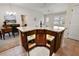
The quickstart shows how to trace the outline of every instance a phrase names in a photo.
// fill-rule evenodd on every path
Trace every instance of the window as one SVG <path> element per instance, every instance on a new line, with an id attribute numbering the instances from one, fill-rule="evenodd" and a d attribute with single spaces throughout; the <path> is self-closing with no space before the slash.
<path id="1" fill-rule="evenodd" d="M 16 23 L 16 16 L 14 15 L 5 15 L 4 18 L 6 22 Z"/>
<path id="2" fill-rule="evenodd" d="M 56 26 L 64 26 L 64 17 L 62 16 L 54 16 L 54 20 L 53 24 Z"/>

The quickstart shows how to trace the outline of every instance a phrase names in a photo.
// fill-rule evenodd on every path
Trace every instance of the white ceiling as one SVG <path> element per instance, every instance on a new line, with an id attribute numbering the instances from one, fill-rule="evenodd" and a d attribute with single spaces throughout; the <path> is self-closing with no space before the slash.
<path id="1" fill-rule="evenodd" d="M 65 3 L 66 4 L 62 3 L 18 3 L 16 4 L 12 4 L 14 5 L 21 6 L 19 7 L 27 8 L 39 11 L 43 13 L 51 13 L 55 11 L 55 10 L 59 10 L 63 8 L 63 6 L 65 10 L 69 4 Z"/>
<path id="2" fill-rule="evenodd" d="M 48 13 L 61 12 L 65 11 L 69 5 L 79 5 L 78 3 L 73 4 L 67 3 L 12 3 L 12 5 L 15 5 L 23 8 L 27 8 L 38 11 L 45 14 Z"/>

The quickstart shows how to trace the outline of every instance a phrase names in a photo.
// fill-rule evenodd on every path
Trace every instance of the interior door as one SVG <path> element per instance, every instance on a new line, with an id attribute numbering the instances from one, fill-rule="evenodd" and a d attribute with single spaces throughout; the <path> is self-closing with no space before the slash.
<path id="1" fill-rule="evenodd" d="M 77 40 L 79 40 L 79 6 L 75 7 L 74 7 L 72 14 L 72 17 L 70 23 L 69 34 L 69 38 Z"/>

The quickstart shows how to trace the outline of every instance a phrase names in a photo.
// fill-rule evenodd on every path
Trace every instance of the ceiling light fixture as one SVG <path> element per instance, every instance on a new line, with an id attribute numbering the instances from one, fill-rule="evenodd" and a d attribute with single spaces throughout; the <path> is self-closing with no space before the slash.
<path id="1" fill-rule="evenodd" d="M 10 3 L 9 5 L 10 11 L 6 11 L 6 14 L 9 15 L 16 15 L 16 12 L 12 12 L 12 7 Z"/>

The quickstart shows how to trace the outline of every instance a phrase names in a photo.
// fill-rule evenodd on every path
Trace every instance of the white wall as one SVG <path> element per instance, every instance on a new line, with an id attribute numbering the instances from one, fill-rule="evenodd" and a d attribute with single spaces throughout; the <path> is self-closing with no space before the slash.
<path id="1" fill-rule="evenodd" d="M 64 35 L 64 37 L 68 38 L 69 34 L 70 21 L 71 21 L 72 15 L 72 6 L 69 6 L 66 11 L 65 23 L 65 27 L 66 29 Z"/>
<path id="2" fill-rule="evenodd" d="M 22 24 L 20 15 L 27 15 L 28 17 L 28 21 L 26 22 L 28 26 L 35 26 L 35 22 L 38 26 L 39 23 L 33 21 L 35 17 L 37 21 L 38 20 L 43 19 L 43 14 L 39 12 L 26 8 L 19 7 L 17 6 L 11 5 L 11 9 L 9 5 L 10 4 L 0 4 L 0 30 L 2 26 L 4 21 L 4 16 L 6 15 L 6 11 L 11 11 L 16 12 L 16 15 L 17 23 L 21 24 L 21 22 Z"/>
<path id="3" fill-rule="evenodd" d="M 70 5 L 67 9 L 66 12 L 65 24 L 65 28 L 66 28 L 64 37 L 73 39 L 78 40 L 79 40 L 79 6 Z"/>
<path id="4" fill-rule="evenodd" d="M 74 6 L 72 9 L 72 16 L 70 21 L 69 32 L 69 38 L 77 40 L 79 40 L 79 6 Z"/>

